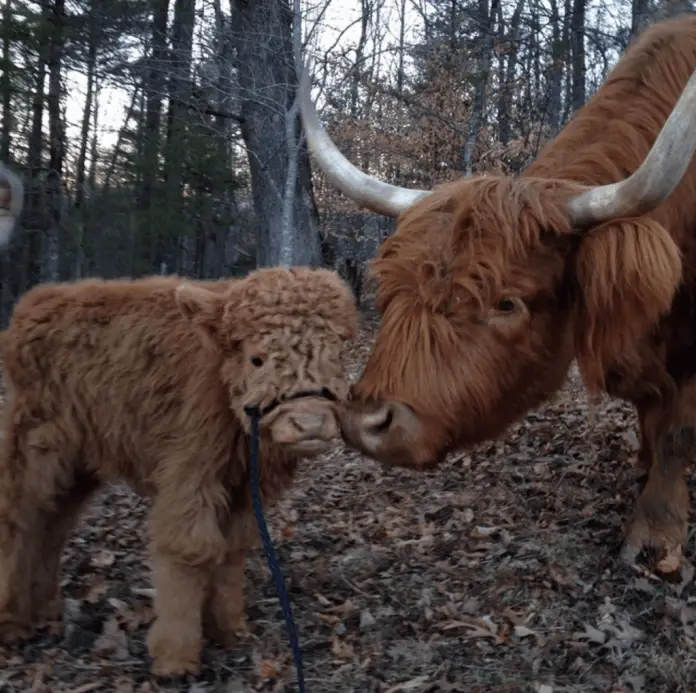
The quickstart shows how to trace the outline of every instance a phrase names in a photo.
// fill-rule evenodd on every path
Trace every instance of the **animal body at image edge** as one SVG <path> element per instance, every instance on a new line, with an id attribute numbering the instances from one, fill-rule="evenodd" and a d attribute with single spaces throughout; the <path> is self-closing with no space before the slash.
<path id="1" fill-rule="evenodd" d="M 9 244 L 10 239 L 23 208 L 24 198 L 24 187 L 21 180 L 11 169 L 0 161 L 0 252 Z"/>
<path id="2" fill-rule="evenodd" d="M 381 325 L 363 373 L 340 417 L 345 443 L 384 463 L 420 469 L 434 467 L 449 453 L 502 435 L 510 425 L 557 392 L 576 358 L 588 388 L 627 400 L 637 408 L 642 439 L 637 465 L 644 485 L 629 523 L 621 555 L 632 562 L 644 547 L 655 547 L 667 558 L 679 557 L 686 538 L 689 502 L 684 469 L 691 456 L 696 410 L 696 230 L 696 16 L 690 15 L 655 24 L 634 41 L 600 88 L 520 176 L 482 174 L 441 185 L 431 191 L 405 189 L 379 181 L 356 168 L 339 151 L 321 125 L 311 101 L 307 73 L 303 74 L 300 104 L 309 146 L 329 181 L 362 206 L 398 218 L 397 231 L 382 244 L 373 263 Z"/>

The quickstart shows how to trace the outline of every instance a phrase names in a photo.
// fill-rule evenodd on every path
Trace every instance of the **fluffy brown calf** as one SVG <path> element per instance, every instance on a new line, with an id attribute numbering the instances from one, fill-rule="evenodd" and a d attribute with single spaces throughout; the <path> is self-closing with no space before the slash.
<path id="1" fill-rule="evenodd" d="M 361 204 L 400 219 L 396 233 L 384 242 L 373 265 L 379 285 L 377 298 L 382 319 L 375 346 L 341 421 L 345 441 L 382 462 L 418 468 L 436 465 L 448 453 L 503 434 L 509 425 L 559 390 L 573 359 L 577 358 L 588 386 L 628 400 L 636 406 L 641 422 L 640 468 L 648 477 L 629 526 L 623 556 L 632 561 L 644 546 L 679 554 L 687 533 L 689 497 L 684 475 L 696 423 L 696 166 L 696 16 L 690 15 L 655 25 L 635 41 L 594 96 L 521 176 L 476 175 L 429 191 L 407 190 L 386 184 L 359 171 L 342 156 L 319 123 L 305 87 L 301 103 L 308 142 L 329 179 Z"/>
<path id="2" fill-rule="evenodd" d="M 290 484 L 299 458 L 319 454 L 338 433 L 331 396 L 339 400 L 348 392 L 342 369 L 343 344 L 355 334 L 357 317 L 351 292 L 334 273 L 322 270 L 272 268 L 257 271 L 239 281 L 191 282 L 172 277 L 124 281 L 85 280 L 72 284 L 39 285 L 17 303 L 10 325 L 1 338 L 8 395 L 0 454 L 0 635 L 6 640 L 25 637 L 43 620 L 55 618 L 62 610 L 57 576 L 61 550 L 85 502 L 105 481 L 126 480 L 137 492 L 154 497 L 149 525 L 154 574 L 156 618 L 147 639 L 155 674 L 171 675 L 198 671 L 203 629 L 224 644 L 243 626 L 244 552 L 255 538 L 249 495 L 249 421 L 244 407 L 262 407 L 260 456 L 262 495 L 268 505 Z"/>

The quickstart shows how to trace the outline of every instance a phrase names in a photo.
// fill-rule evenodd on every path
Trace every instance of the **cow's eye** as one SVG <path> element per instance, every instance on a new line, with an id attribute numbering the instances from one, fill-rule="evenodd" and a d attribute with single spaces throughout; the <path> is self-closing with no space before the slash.
<path id="1" fill-rule="evenodd" d="M 514 311 L 517 307 L 517 303 L 513 299 L 509 298 L 503 298 L 498 302 L 497 306 L 497 310 L 504 313 L 509 313 Z"/>
<path id="2" fill-rule="evenodd" d="M 259 356 L 252 356 L 250 360 L 253 366 L 258 367 L 259 367 L 263 366 L 264 362 L 263 358 Z"/>

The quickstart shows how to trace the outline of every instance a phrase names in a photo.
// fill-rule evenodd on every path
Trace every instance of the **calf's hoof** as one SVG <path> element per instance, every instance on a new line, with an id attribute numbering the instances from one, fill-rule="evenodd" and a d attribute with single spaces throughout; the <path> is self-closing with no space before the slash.
<path id="1" fill-rule="evenodd" d="M 206 635 L 213 641 L 224 648 L 230 648 L 237 644 L 249 632 L 247 627 L 245 618 L 243 616 L 224 625 L 218 623 L 213 620 L 205 624 Z"/>
<path id="2" fill-rule="evenodd" d="M 62 598 L 59 597 L 46 602 L 36 609 L 34 616 L 34 620 L 37 625 L 41 625 L 47 623 L 61 620 L 64 608 L 64 603 Z"/>
<path id="3" fill-rule="evenodd" d="M 184 676 L 189 673 L 197 677 L 200 673 L 200 660 L 198 656 L 187 660 L 168 656 L 163 656 L 153 659 L 152 668 L 152 673 L 159 677 L 167 678 Z"/>
<path id="4" fill-rule="evenodd" d="M 200 651 L 202 643 L 200 637 L 188 633 L 184 630 L 178 630 L 170 624 L 160 626 L 157 620 L 149 632 L 147 644 L 149 653 L 152 660 L 152 671 L 156 676 L 165 677 L 175 677 L 190 674 L 198 676 L 200 672 Z"/>
<path id="5" fill-rule="evenodd" d="M 35 628 L 33 624 L 21 623 L 14 620 L 10 615 L 4 614 L 0 614 L 0 644 L 7 645 L 19 643 L 31 639 L 35 633 Z"/>

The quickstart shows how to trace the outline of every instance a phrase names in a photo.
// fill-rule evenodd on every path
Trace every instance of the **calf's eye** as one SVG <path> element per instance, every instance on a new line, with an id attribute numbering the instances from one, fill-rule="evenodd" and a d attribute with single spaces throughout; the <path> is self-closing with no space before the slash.
<path id="1" fill-rule="evenodd" d="M 509 298 L 502 298 L 498 303 L 496 307 L 498 311 L 506 313 L 512 312 L 516 309 L 517 305 L 513 299 Z"/>
<path id="2" fill-rule="evenodd" d="M 257 367 L 261 367 L 264 363 L 263 359 L 259 356 L 252 356 L 250 360 L 253 366 Z"/>

